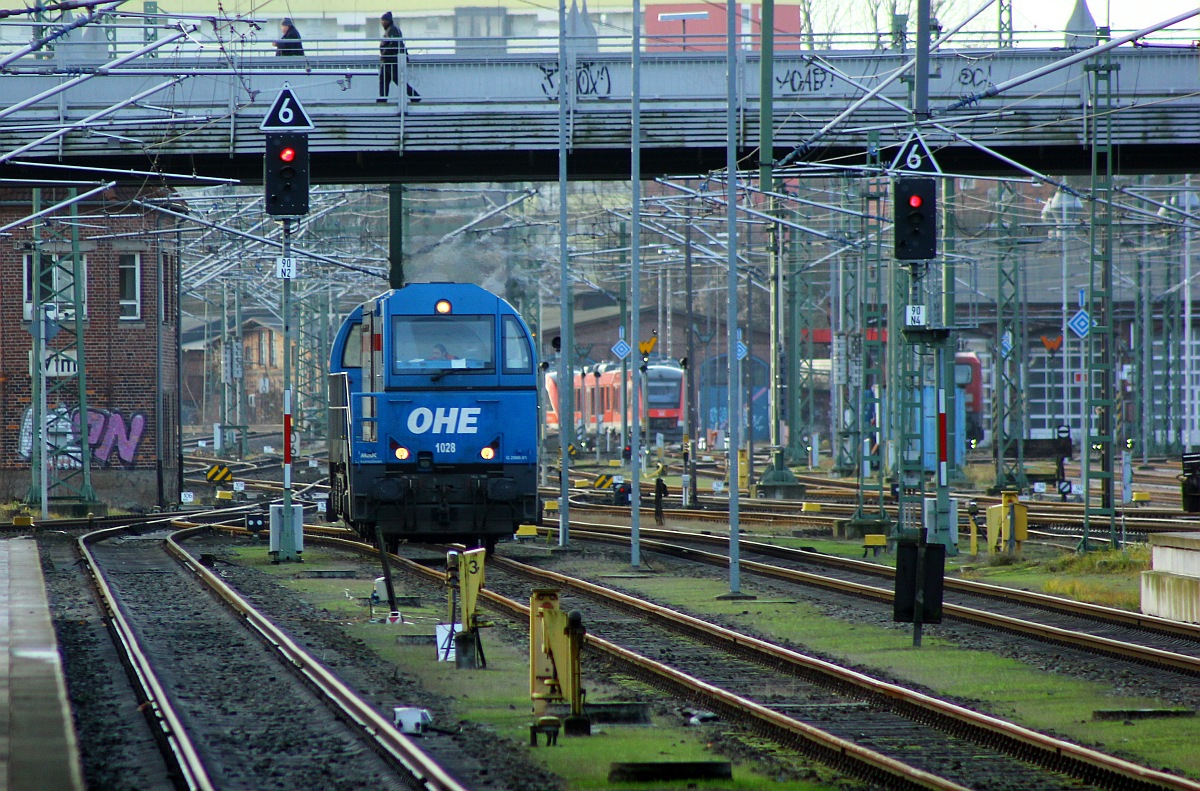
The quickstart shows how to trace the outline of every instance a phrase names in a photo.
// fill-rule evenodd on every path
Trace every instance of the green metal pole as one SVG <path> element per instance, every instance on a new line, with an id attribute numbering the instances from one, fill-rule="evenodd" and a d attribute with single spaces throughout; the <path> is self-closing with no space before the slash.
<path id="1" fill-rule="evenodd" d="M 942 279 L 942 325 L 952 328 L 956 323 L 956 241 L 955 228 L 956 178 L 943 179 L 943 189 L 941 202 L 943 214 L 942 233 Z M 966 427 L 958 424 L 958 413 L 957 406 L 960 395 L 956 383 L 954 359 L 957 341 L 952 333 L 945 342 L 946 352 L 942 368 L 942 375 L 945 388 L 947 422 L 948 464 L 948 479 L 952 482 L 963 482 L 965 479 L 955 453 L 959 438 Z"/>
<path id="2" fill-rule="evenodd" d="M 403 270 L 404 258 L 405 215 L 404 208 L 404 185 L 399 183 L 391 183 L 389 187 L 389 287 L 393 289 L 401 288 L 405 285 L 404 268 Z"/>

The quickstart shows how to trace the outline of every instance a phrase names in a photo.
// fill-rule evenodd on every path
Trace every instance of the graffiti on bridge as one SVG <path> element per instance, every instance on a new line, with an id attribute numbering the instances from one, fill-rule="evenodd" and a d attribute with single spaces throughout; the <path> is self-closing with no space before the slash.
<path id="1" fill-rule="evenodd" d="M 95 465 L 107 467 L 119 465 L 128 468 L 133 468 L 147 422 L 144 414 L 136 413 L 127 416 L 120 411 L 89 407 L 86 422 L 86 438 Z M 58 407 L 48 410 L 45 423 L 47 443 L 56 456 L 55 467 L 61 469 L 77 468 L 81 466 L 82 453 L 79 408 Z M 18 453 L 24 459 L 31 459 L 34 439 L 34 415 L 31 407 L 26 409 L 22 417 Z"/>
<path id="2" fill-rule="evenodd" d="M 793 93 L 812 93 L 819 92 L 832 83 L 832 76 L 829 71 L 819 66 L 809 66 L 802 68 L 791 68 L 781 76 L 776 76 L 775 80 L 778 88 L 782 91 L 787 91 Z"/>
<path id="3" fill-rule="evenodd" d="M 607 98 L 611 94 L 612 86 L 611 76 L 607 65 L 583 62 L 578 62 L 575 69 L 575 96 L 594 96 Z M 542 75 L 541 89 L 548 100 L 556 100 L 558 96 L 558 63 L 538 64 Z"/>

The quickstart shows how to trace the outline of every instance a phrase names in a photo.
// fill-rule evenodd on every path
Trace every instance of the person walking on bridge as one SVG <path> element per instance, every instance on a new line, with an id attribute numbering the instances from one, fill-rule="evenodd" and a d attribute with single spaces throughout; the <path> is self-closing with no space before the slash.
<path id="1" fill-rule="evenodd" d="M 391 84 L 398 84 L 399 74 L 399 56 L 403 54 L 407 63 L 407 51 L 401 30 L 394 24 L 392 12 L 388 11 L 381 16 L 380 21 L 383 32 L 380 47 L 379 97 L 376 101 L 381 104 L 387 101 Z M 420 102 L 420 96 L 411 86 L 405 85 L 409 102 Z"/>
<path id="2" fill-rule="evenodd" d="M 283 18 L 280 24 L 281 32 L 281 38 L 273 43 L 279 56 L 301 56 L 305 54 L 301 40 L 301 36 L 291 18 Z"/>

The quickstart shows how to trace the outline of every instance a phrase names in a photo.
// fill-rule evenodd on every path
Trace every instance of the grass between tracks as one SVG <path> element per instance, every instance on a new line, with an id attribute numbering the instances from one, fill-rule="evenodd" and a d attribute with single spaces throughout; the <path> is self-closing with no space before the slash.
<path id="1" fill-rule="evenodd" d="M 1165 702 L 1129 695 L 1122 687 L 1081 681 L 1056 673 L 1053 666 L 1041 668 L 983 651 L 964 649 L 938 636 L 938 626 L 927 627 L 923 648 L 912 648 L 910 627 L 849 622 L 826 616 L 805 603 L 770 601 L 744 579 L 743 591 L 758 594 L 763 601 L 721 602 L 714 597 L 729 590 L 723 581 L 650 576 L 639 579 L 621 579 L 621 584 L 645 596 L 704 615 L 722 615 L 773 638 L 785 640 L 868 671 L 877 670 L 940 694 L 974 702 L 978 708 L 1038 730 L 1052 732 L 1153 767 L 1171 767 L 1200 778 L 1200 758 L 1193 747 L 1200 739 L 1200 718 L 1094 722 L 1091 712 L 1103 709 L 1165 708 Z M 370 580 L 298 579 L 299 571 L 321 567 L 327 557 L 319 550 L 306 552 L 306 567 L 270 566 L 262 549 L 247 550 L 245 560 L 279 577 L 312 604 L 346 618 L 347 630 L 420 679 L 428 689 L 455 698 L 464 719 L 486 722 L 521 745 L 528 742 L 527 656 L 484 634 L 489 667 L 486 671 L 460 671 L 432 661 L 433 646 L 397 646 L 395 627 L 369 623 L 366 609 L 346 596 L 364 596 L 370 593 Z M 607 764 L 613 760 L 711 760 L 715 757 L 696 729 L 679 728 L 667 721 L 652 728 L 608 727 L 591 740 L 562 740 L 571 750 L 535 750 L 533 756 L 566 779 L 572 790 L 606 786 Z M 1039 558 L 1035 549 L 1018 563 L 990 565 L 965 557 L 950 564 L 964 563 L 970 575 L 1016 587 L 1045 590 L 1056 579 L 1065 590 L 1081 582 L 1089 590 L 1078 597 L 1095 601 L 1095 591 L 1132 584 L 1143 561 L 1137 554 L 1095 553 L 1079 558 L 1050 553 Z M 445 602 L 430 602 L 407 612 L 404 630 L 432 632 L 434 623 L 444 619 Z M 602 690 L 589 681 L 590 700 L 654 699 L 654 691 Z M 718 787 L 739 789 L 781 785 L 736 765 L 737 782 Z M 861 549 L 848 542 L 795 541 L 841 555 L 861 556 Z M 587 574 L 628 572 L 623 564 L 601 569 L 589 558 Z M 783 782 L 785 789 L 827 787 Z"/>
<path id="2" fill-rule="evenodd" d="M 572 791 L 611 788 L 606 778 L 612 762 L 704 761 L 731 760 L 709 741 L 712 730 L 682 727 L 682 718 L 656 717 L 653 726 L 594 726 L 592 738 L 560 738 L 556 748 L 528 746 L 530 715 L 528 651 L 499 638 L 495 630 L 486 630 L 482 636 L 488 667 L 482 670 L 456 670 L 452 663 L 436 662 L 436 646 L 400 644 L 399 635 L 432 635 L 436 623 L 447 620 L 445 599 L 423 599 L 420 606 L 404 608 L 405 625 L 391 626 L 371 621 L 369 610 L 360 601 L 372 591 L 373 577 L 369 568 L 357 579 L 316 579 L 303 576 L 313 569 L 357 567 L 354 563 L 314 546 L 305 551 L 305 564 L 271 565 L 264 546 L 236 550 L 239 562 L 271 574 L 313 606 L 339 617 L 347 634 L 360 639 L 432 693 L 453 700 L 457 715 L 464 720 L 486 724 L 513 742 L 561 778 Z M 827 791 L 848 785 L 822 781 L 835 775 L 821 766 L 800 769 L 801 780 L 768 775 L 775 770 L 733 757 L 734 781 L 681 781 L 673 783 L 621 783 L 619 787 L 633 791 L 676 788 L 703 791 L 764 791 L 769 788 L 787 791 Z M 609 686 L 584 677 L 589 701 L 654 701 L 661 694 L 634 681 Z M 803 759 L 776 748 L 778 761 L 792 767 L 810 767 Z M 386 710 L 409 702 L 380 700 L 379 705 Z M 744 739 L 758 751 L 771 751 L 771 746 Z M 455 723 L 435 722 L 436 727 L 453 727 Z M 721 743 L 739 738 L 727 733 Z M 398 583 L 397 595 L 407 594 Z"/>
<path id="3" fill-rule="evenodd" d="M 1037 730 L 1055 733 L 1082 744 L 1093 745 L 1151 767 L 1171 767 L 1200 778 L 1200 758 L 1194 747 L 1200 740 L 1200 718 L 1122 721 L 1092 721 L 1092 711 L 1109 709 L 1170 708 L 1165 702 L 1126 694 L 1123 689 L 1106 684 L 1082 681 L 1057 673 L 1052 665 L 1042 668 L 987 652 L 962 648 L 938 635 L 939 626 L 927 626 L 922 648 L 913 648 L 911 626 L 899 625 L 880 626 L 830 617 L 804 602 L 774 600 L 743 577 L 742 591 L 759 596 L 761 601 L 717 601 L 716 596 L 728 592 L 728 584 L 722 580 L 648 576 L 621 580 L 621 585 L 657 602 L 678 606 L 701 615 L 720 615 L 776 640 L 783 639 L 866 672 L 881 671 L 937 694 L 974 702 L 979 709 Z M 588 565 L 588 574 L 600 573 L 593 563 Z M 614 565 L 612 574 L 628 569 Z M 1151 668 L 1135 672 L 1155 673 Z"/>
<path id="4" fill-rule="evenodd" d="M 1058 549 L 1026 544 L 1020 557 L 981 554 L 973 557 L 964 552 L 946 559 L 946 575 L 1059 596 L 1132 611 L 1140 610 L 1140 573 L 1150 568 L 1150 548 L 1146 545 L 1131 545 L 1123 550 L 1093 551 L 1085 554 L 1065 553 Z M 809 547 L 819 552 L 862 559 L 862 548 L 857 542 L 807 538 L 747 536 L 788 547 Z M 866 559 L 894 566 L 894 555 L 883 554 Z"/>

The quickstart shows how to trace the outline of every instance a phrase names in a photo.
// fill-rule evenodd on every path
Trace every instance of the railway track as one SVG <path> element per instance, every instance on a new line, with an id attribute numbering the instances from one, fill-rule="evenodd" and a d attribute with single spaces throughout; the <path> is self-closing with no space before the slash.
<path id="1" fill-rule="evenodd" d="M 465 789 L 373 708 L 185 550 L 179 541 L 208 528 L 198 525 L 177 531 L 179 524 L 139 535 L 125 527 L 112 527 L 82 535 L 77 543 L 142 704 L 141 708 L 163 745 L 163 755 L 184 788 L 195 789 L 327 787 L 335 781 L 363 787 L 444 789 Z"/>
<path id="2" fill-rule="evenodd" d="M 584 607 L 588 649 L 627 673 L 741 723 L 754 732 L 794 748 L 880 787 L 1046 789 L 1087 788 L 1167 788 L 1200 790 L 1200 784 L 1146 768 L 1031 731 L 790 650 L 594 584 L 500 557 L 490 563 L 488 586 L 481 593 L 491 608 L 527 624 L 528 608 L 515 597 L 527 598 L 530 583 L 567 589 L 571 605 Z M 440 588 L 443 572 L 397 557 L 403 571 Z M 355 541 L 315 536 L 310 540 L 370 555 L 376 550 Z M 781 697 L 763 690 L 785 690 Z"/>
<path id="3" fill-rule="evenodd" d="M 771 528 L 826 530 L 835 536 L 838 523 L 850 518 L 857 507 L 851 502 L 828 502 L 821 492 L 811 492 L 804 502 L 744 499 L 739 503 L 739 520 L 745 524 Z M 1118 516 L 1118 523 L 1128 541 L 1143 541 L 1151 533 L 1191 531 L 1196 529 L 1196 521 L 1185 517 L 1177 510 L 1127 509 Z M 1028 502 L 1028 523 L 1031 530 L 1076 534 L 1083 530 L 1084 516 L 1082 505 Z M 676 520 L 694 522 L 728 523 L 728 510 L 724 501 L 714 498 L 702 498 L 697 509 L 666 508 L 663 513 Z M 630 506 L 612 506 L 597 501 L 607 497 L 591 490 L 576 489 L 571 501 L 571 508 L 598 514 L 627 515 Z M 645 505 L 652 500 L 652 494 L 642 493 L 643 516 L 654 513 Z M 981 510 L 1000 502 L 994 498 L 977 498 Z M 891 519 L 895 517 L 895 507 L 885 504 L 884 511 Z M 806 503 L 810 509 L 815 502 L 821 510 L 804 510 Z M 1092 530 L 1093 539 L 1104 540 L 1103 536 Z M 960 514 L 966 511 L 960 502 Z M 673 502 L 678 502 L 678 498 L 669 498 Z"/>
<path id="4" fill-rule="evenodd" d="M 944 579 L 944 616 L 957 620 L 1078 649 L 1105 657 L 1113 657 L 1192 676 L 1200 676 L 1200 627 L 1136 613 L 1042 594 L 948 577 Z M 893 596 L 895 570 L 888 566 L 752 541 L 740 541 L 741 570 L 777 580 L 891 604 Z M 642 548 L 721 568 L 728 568 L 728 541 L 724 537 L 642 527 Z M 579 540 L 596 540 L 628 546 L 629 529 L 610 525 L 572 523 L 572 537 Z"/>

